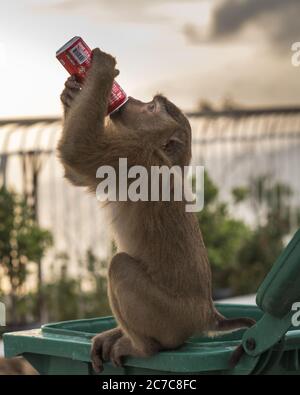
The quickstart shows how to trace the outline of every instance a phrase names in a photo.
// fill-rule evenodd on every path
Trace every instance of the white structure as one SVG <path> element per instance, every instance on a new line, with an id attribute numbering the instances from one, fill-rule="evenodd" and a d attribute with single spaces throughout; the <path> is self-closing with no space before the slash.
<path id="1" fill-rule="evenodd" d="M 56 156 L 56 146 L 61 130 L 61 121 L 57 119 L 34 119 L 32 120 L 19 120 L 0 121 L 0 182 L 20 192 L 26 193 L 36 204 L 38 219 L 42 226 L 52 231 L 55 241 L 55 247 L 52 252 L 52 259 L 56 253 L 67 252 L 72 262 L 73 271 L 76 271 L 80 260 L 90 247 L 97 256 L 104 258 L 110 254 L 111 246 L 102 217 L 95 198 L 85 193 L 83 189 L 70 186 L 63 178 L 62 168 Z M 247 184 L 249 178 L 263 174 L 272 174 L 276 180 L 280 180 L 288 184 L 294 189 L 295 193 L 290 204 L 300 206 L 300 178 L 298 173 L 300 166 L 300 109 L 277 109 L 271 110 L 245 111 L 199 114 L 189 114 L 193 130 L 193 165 L 204 165 L 212 178 L 220 188 L 220 198 L 226 200 L 230 199 L 230 192 L 233 187 Z M 252 219 L 249 208 L 242 206 L 232 210 L 234 215 L 242 217 L 251 223 Z M 291 208 L 290 217 L 295 218 Z"/>

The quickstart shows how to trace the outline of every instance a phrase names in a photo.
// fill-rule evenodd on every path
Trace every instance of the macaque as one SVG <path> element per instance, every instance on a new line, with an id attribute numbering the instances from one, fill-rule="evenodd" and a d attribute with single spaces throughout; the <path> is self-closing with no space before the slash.
<path id="1" fill-rule="evenodd" d="M 226 319 L 215 308 L 212 299 L 212 286 L 211 273 L 206 250 L 195 213 L 185 212 L 185 201 L 126 201 L 108 202 L 104 209 L 108 212 L 114 237 L 119 251 L 112 259 L 108 269 L 108 295 L 111 308 L 118 324 L 116 328 L 96 335 L 92 340 L 91 359 L 95 372 L 102 372 L 104 361 L 110 360 L 116 366 L 122 366 L 122 361 L 125 356 L 148 357 L 162 350 L 178 349 L 191 335 L 234 330 L 254 325 L 254 321 L 249 318 Z M 127 103 L 108 120 L 106 116 L 108 101 L 114 78 L 118 73 L 115 58 L 96 48 L 93 52 L 92 66 L 83 84 L 79 84 L 73 76 L 68 79 L 61 97 L 65 111 L 65 116 L 62 136 L 58 146 L 58 153 L 65 170 L 65 175 L 73 184 L 86 187 L 94 193 L 100 180 L 95 177 L 98 166 L 109 165 L 118 170 L 118 158 L 127 158 L 128 166 L 141 165 L 151 172 L 151 166 L 187 166 L 191 158 L 191 128 L 187 119 L 177 107 L 162 95 L 156 95 L 150 103 L 144 103 L 130 97 Z"/>

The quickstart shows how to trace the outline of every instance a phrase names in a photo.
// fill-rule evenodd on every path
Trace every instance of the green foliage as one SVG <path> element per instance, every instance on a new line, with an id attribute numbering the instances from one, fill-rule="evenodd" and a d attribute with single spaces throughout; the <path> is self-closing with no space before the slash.
<path id="1" fill-rule="evenodd" d="M 242 294 L 255 292 L 283 248 L 283 240 L 287 237 L 292 226 L 290 219 L 290 199 L 292 192 L 290 187 L 282 183 L 274 182 L 270 176 L 263 176 L 251 179 L 249 185 L 237 187 L 232 190 L 232 199 L 234 207 L 244 202 L 248 204 L 254 217 L 254 227 L 249 227 L 244 221 L 235 219 L 229 214 L 229 204 L 218 201 L 218 189 L 206 173 L 205 178 L 205 207 L 198 215 L 199 223 L 202 231 L 213 273 L 214 288 L 231 288 L 234 294 Z"/>
<path id="2" fill-rule="evenodd" d="M 49 232 L 39 227 L 34 218 L 34 213 L 23 197 L 2 187 L 0 193 L 0 279 L 2 283 L 10 286 L 8 290 L 1 289 L 0 281 L 0 296 L 6 300 L 7 310 L 7 321 L 14 324 L 28 322 L 37 322 L 40 317 L 40 297 L 43 296 L 43 307 L 46 311 L 45 316 L 51 321 L 63 320 L 111 314 L 107 298 L 107 285 L 105 275 L 106 262 L 98 259 L 89 249 L 80 266 L 82 274 L 77 277 L 71 276 L 68 269 L 71 265 L 67 254 L 61 254 L 56 257 L 53 267 L 51 280 L 44 284 L 39 284 L 39 288 L 27 290 L 26 286 L 29 273 L 38 276 L 37 268 L 48 249 L 52 244 L 52 237 Z M 29 264 L 36 264 L 36 269 L 33 274 L 29 270 Z"/>
<path id="3" fill-rule="evenodd" d="M 236 187 L 232 191 L 232 202 L 225 203 L 220 200 L 218 189 L 206 172 L 205 177 L 205 208 L 197 214 L 200 226 L 208 252 L 213 274 L 213 284 L 215 289 L 231 289 L 233 294 L 242 294 L 256 292 L 257 288 L 281 251 L 292 226 L 289 213 L 292 191 L 287 185 L 273 181 L 270 177 L 264 176 L 250 180 L 249 185 Z M 52 242 L 51 234 L 36 224 L 32 211 L 21 196 L 0 188 L 0 268 L 10 285 L 10 290 L 6 295 L 0 284 L 0 298 L 9 298 L 8 320 L 12 322 L 36 322 L 39 318 L 39 293 L 35 288 L 27 292 L 25 285 L 29 274 L 28 263 L 39 263 Z M 55 321 L 111 315 L 107 297 L 107 283 L 106 279 L 107 261 L 98 259 L 90 248 L 80 262 L 78 275 L 74 276 L 69 273 L 71 263 L 67 254 L 59 254 L 52 265 L 52 274 L 50 280 L 41 287 L 46 313 L 47 321 Z M 229 210 L 242 204 L 246 205 L 253 215 L 254 223 L 251 227 L 242 220 L 234 217 Z M 300 209 L 295 210 L 294 226 L 300 223 Z M 117 249 L 112 243 L 112 254 Z"/>
<path id="4" fill-rule="evenodd" d="M 233 270 L 239 265 L 239 259 L 238 254 L 244 244 L 251 237 L 251 232 L 249 228 L 243 221 L 232 218 L 229 213 L 227 204 L 218 200 L 218 189 L 206 172 L 205 174 L 204 187 L 204 209 L 197 214 L 200 226 L 208 253 L 209 260 L 212 268 L 214 285 L 215 288 L 228 288 L 230 285 L 228 281 L 228 277 Z"/>
<path id="5" fill-rule="evenodd" d="M 41 229 L 35 221 L 32 209 L 23 197 L 13 192 L 9 192 L 5 187 L 0 187 L 0 266 L 3 274 L 8 280 L 10 287 L 9 295 L 10 299 L 11 307 L 8 314 L 8 319 L 17 320 L 17 299 L 23 296 L 25 284 L 29 273 L 28 268 L 28 263 L 39 263 L 48 247 L 52 245 L 52 236 L 48 231 Z M 22 303 L 19 304 L 22 311 Z"/>
<path id="6" fill-rule="evenodd" d="M 69 278 L 67 271 L 67 262 L 64 262 L 58 271 L 58 275 L 54 277 L 52 281 L 44 285 L 43 292 L 45 298 L 45 302 L 48 315 L 48 320 L 55 321 L 67 320 L 77 318 L 79 314 L 79 306 L 78 299 L 80 295 L 80 281 L 74 278 Z"/>
<path id="7" fill-rule="evenodd" d="M 283 183 L 273 182 L 271 178 L 267 176 L 262 176 L 251 180 L 248 188 L 245 188 L 249 200 L 256 218 L 255 222 L 256 226 L 252 232 L 252 236 L 239 252 L 238 257 L 240 264 L 240 271 L 234 273 L 231 280 L 231 284 L 236 293 L 244 293 L 255 292 L 284 247 L 284 239 L 288 236 L 292 226 L 290 212 L 290 198 L 292 194 L 291 188 Z"/>
<path id="8" fill-rule="evenodd" d="M 234 203 L 240 203 L 244 201 L 249 196 L 249 192 L 248 188 L 242 187 L 236 187 L 232 189 L 232 194 L 234 201 Z"/>
<path id="9" fill-rule="evenodd" d="M 68 268 L 70 264 L 68 256 L 64 254 L 58 256 L 55 264 L 61 268 L 50 282 L 44 286 L 44 292 L 49 321 L 57 321 L 81 318 L 89 318 L 99 316 L 111 315 L 107 297 L 107 283 L 105 274 L 106 262 L 98 259 L 89 248 L 86 255 L 82 261 L 80 266 L 85 275 L 76 277 L 72 276 L 68 274 Z"/>
<path id="10" fill-rule="evenodd" d="M 87 270 L 87 274 L 82 285 L 82 289 L 85 285 L 86 291 L 84 294 L 84 298 L 81 302 L 85 317 L 90 317 L 111 315 L 111 311 L 109 306 L 107 294 L 107 270 L 108 264 L 107 260 L 101 260 L 95 256 L 91 249 L 88 249 L 85 258 L 83 261 L 84 266 Z"/>

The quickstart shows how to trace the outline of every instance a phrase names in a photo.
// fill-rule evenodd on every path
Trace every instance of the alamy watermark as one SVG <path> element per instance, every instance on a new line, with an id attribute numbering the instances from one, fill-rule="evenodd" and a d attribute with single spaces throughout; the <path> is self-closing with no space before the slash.
<path id="1" fill-rule="evenodd" d="M 296 311 L 295 312 L 292 317 L 292 326 L 297 327 L 299 327 L 300 325 L 300 302 L 295 302 L 292 306 L 292 311 Z"/>
<path id="2" fill-rule="evenodd" d="M 181 201 L 185 203 L 185 212 L 197 212 L 202 210 L 204 205 L 204 166 L 185 166 L 182 168 L 179 166 L 153 166 L 149 169 L 142 166 L 132 166 L 128 168 L 128 163 L 126 158 L 119 158 L 119 166 L 117 170 L 111 166 L 102 166 L 98 168 L 96 175 L 101 180 L 97 187 L 96 194 L 98 201 L 130 201 L 134 202 L 141 201 Z"/>

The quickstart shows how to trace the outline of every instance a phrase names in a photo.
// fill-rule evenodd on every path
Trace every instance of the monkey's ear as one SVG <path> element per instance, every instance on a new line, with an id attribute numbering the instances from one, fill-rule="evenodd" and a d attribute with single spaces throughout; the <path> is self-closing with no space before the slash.
<path id="1" fill-rule="evenodd" d="M 184 141 L 184 135 L 183 131 L 179 130 L 176 130 L 169 138 L 163 146 L 163 149 L 167 156 L 174 161 L 175 161 L 179 158 L 181 154 L 184 149 L 185 144 Z"/>

